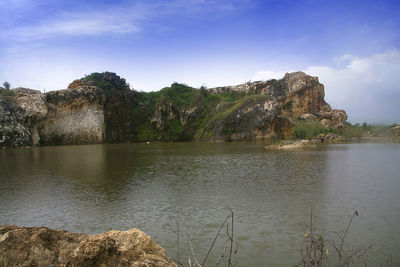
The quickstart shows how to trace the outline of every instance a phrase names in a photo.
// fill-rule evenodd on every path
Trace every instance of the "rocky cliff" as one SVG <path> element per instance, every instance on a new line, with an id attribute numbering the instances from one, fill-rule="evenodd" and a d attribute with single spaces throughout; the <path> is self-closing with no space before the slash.
<path id="1" fill-rule="evenodd" d="M 104 136 L 104 117 L 103 112 L 104 96 L 101 90 L 97 87 L 87 88 L 80 87 L 66 90 L 55 91 L 43 94 L 39 91 L 23 88 L 19 88 L 12 90 L 12 95 L 0 97 L 0 145 L 17 146 L 46 145 L 68 144 L 99 143 L 103 142 Z"/>
<path id="2" fill-rule="evenodd" d="M 208 101 L 208 105 L 198 101 L 186 108 L 178 107 L 173 100 L 162 105 L 157 105 L 151 120 L 161 132 L 165 129 L 169 122 L 179 121 L 179 130 L 181 134 L 178 139 L 185 139 L 209 141 L 237 141 L 263 139 L 290 138 L 298 120 L 311 120 L 320 123 L 322 127 L 340 129 L 346 125 L 347 115 L 344 110 L 334 110 L 324 101 L 324 86 L 319 82 L 317 77 L 311 77 L 302 72 L 287 73 L 283 79 L 256 82 L 233 86 L 214 88 L 206 91 L 203 100 Z"/>
<path id="3" fill-rule="evenodd" d="M 55 91 L 47 93 L 44 97 L 47 109 L 46 116 L 33 125 L 32 130 L 33 137 L 32 141 L 33 145 L 41 144 L 44 145 L 70 144 L 95 143 L 100 143 L 104 141 L 104 111 L 103 107 L 105 98 L 100 88 L 94 87 L 78 87 L 66 90 Z"/>
<path id="4" fill-rule="evenodd" d="M 37 91 L 22 88 L 13 90 L 9 95 L 0 95 L 0 145 L 20 146 L 114 142 L 136 142 L 156 140 L 165 141 L 230 141 L 283 139 L 291 137 L 296 126 L 302 121 L 313 121 L 325 129 L 341 130 L 346 124 L 347 116 L 344 110 L 334 110 L 324 101 L 324 87 L 316 77 L 309 76 L 302 72 L 287 73 L 282 80 L 262 81 L 231 86 L 208 89 L 196 89 L 183 84 L 175 83 L 157 92 L 139 92 L 130 89 L 126 81 L 113 73 L 94 73 L 82 79 L 73 81 L 67 89 L 43 94 Z"/>
<path id="5" fill-rule="evenodd" d="M 0 226 L 0 266 L 155 266 L 177 266 L 168 257 L 164 249 L 155 243 L 151 238 L 141 231 L 135 228 L 125 231 L 110 231 L 105 233 L 92 235 L 72 233 L 65 231 L 58 231 L 43 227 L 32 227 Z"/>

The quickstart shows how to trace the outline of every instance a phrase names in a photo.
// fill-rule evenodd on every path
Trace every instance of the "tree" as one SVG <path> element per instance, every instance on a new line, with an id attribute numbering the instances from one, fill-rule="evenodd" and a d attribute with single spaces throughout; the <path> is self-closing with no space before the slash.
<path id="1" fill-rule="evenodd" d="M 6 90 L 10 90 L 11 86 L 9 82 L 5 81 L 3 84 L 3 85 Z"/>

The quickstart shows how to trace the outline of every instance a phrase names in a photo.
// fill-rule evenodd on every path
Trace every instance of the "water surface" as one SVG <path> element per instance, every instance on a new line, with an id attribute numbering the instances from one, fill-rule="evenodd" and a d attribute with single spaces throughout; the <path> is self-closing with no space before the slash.
<path id="1" fill-rule="evenodd" d="M 219 227 L 227 215 L 229 206 L 235 213 L 234 238 L 238 247 L 238 266 L 293 265 L 299 261 L 305 225 L 309 220 L 311 207 L 316 218 L 317 229 L 328 239 L 335 239 L 334 232 L 342 232 L 353 212 L 357 210 L 360 215 L 355 218 L 347 240 L 355 248 L 362 248 L 372 244 L 375 251 L 384 251 L 399 261 L 400 255 L 400 144 L 344 144 L 327 146 L 315 151 L 265 151 L 262 145 L 250 143 L 155 143 L 150 145 L 142 144 L 93 145 L 74 146 L 42 147 L 27 149 L 0 149 L 0 224 L 12 224 L 28 226 L 44 226 L 76 232 L 97 233 L 115 229 L 123 230 L 135 227 L 144 231 L 167 250 L 170 257 L 178 258 L 177 228 L 179 232 L 180 261 L 184 259 L 188 249 L 186 227 L 190 226 L 192 244 L 198 259 L 203 259 Z M 223 241 L 219 241 L 215 252 L 210 256 L 209 263 L 213 266 L 219 256 Z"/>

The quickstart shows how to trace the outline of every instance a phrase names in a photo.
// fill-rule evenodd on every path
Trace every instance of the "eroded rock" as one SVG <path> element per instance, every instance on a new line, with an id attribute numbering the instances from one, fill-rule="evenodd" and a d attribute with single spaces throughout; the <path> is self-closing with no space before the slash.
<path id="1" fill-rule="evenodd" d="M 141 231 L 135 228 L 125 231 L 118 231 L 114 230 L 104 233 L 92 235 L 72 233 L 65 231 L 58 231 L 43 227 L 32 227 L 0 226 L 0 266 L 155 266 L 176 266 L 167 255 L 164 249 L 155 243 L 151 238 Z"/>

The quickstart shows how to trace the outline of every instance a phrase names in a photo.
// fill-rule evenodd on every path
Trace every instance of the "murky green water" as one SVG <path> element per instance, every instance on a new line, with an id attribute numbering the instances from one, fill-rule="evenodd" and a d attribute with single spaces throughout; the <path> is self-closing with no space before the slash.
<path id="1" fill-rule="evenodd" d="M 199 259 L 203 259 L 219 227 L 228 213 L 228 206 L 235 211 L 234 238 L 238 246 L 238 266 L 288 266 L 299 262 L 305 224 L 313 207 L 318 229 L 329 239 L 335 239 L 333 232 L 342 232 L 353 212 L 357 210 L 360 215 L 354 219 L 347 241 L 355 248 L 362 248 L 372 244 L 375 251 L 383 251 L 400 260 L 400 144 L 348 144 L 328 146 L 317 151 L 287 151 L 283 152 L 265 151 L 262 145 L 246 143 L 156 143 L 150 145 L 134 144 L 46 147 L 27 149 L 0 149 L 0 224 L 12 224 L 28 226 L 45 226 L 77 232 L 97 233 L 113 229 L 139 228 L 148 234 L 168 251 L 169 257 L 178 258 L 177 227 L 180 233 L 180 260 L 184 261 L 188 249 L 185 225 L 190 224 L 191 239 L 194 250 Z M 212 267 L 218 258 L 223 241 L 217 243 L 218 249 L 210 257 L 208 262 Z M 379 257 L 375 254 L 369 257 Z"/>

